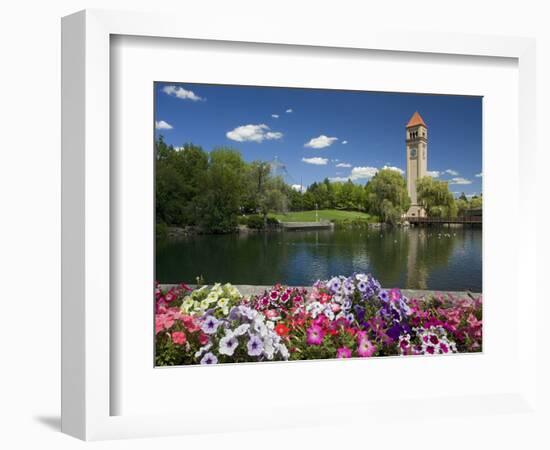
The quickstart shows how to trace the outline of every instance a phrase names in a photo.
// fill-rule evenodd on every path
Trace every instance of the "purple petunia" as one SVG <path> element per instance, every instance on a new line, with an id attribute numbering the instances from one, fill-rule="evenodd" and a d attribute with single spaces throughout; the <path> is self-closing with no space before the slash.
<path id="1" fill-rule="evenodd" d="M 340 279 L 338 277 L 334 277 L 328 282 L 328 286 L 333 292 L 337 292 L 340 288 L 342 284 Z"/>
<path id="2" fill-rule="evenodd" d="M 258 356 L 262 354 L 263 350 L 263 342 L 258 336 L 252 335 L 247 344 L 248 355 L 251 356 Z"/>
<path id="3" fill-rule="evenodd" d="M 214 334 L 217 330 L 220 324 L 220 321 L 213 316 L 207 316 L 205 320 L 203 322 L 201 326 L 201 329 L 204 333 L 209 334 Z"/>
<path id="4" fill-rule="evenodd" d="M 203 356 L 203 357 L 200 362 L 200 364 L 205 365 L 213 364 L 217 364 L 218 363 L 218 359 L 217 358 L 213 353 L 209 352 Z"/>

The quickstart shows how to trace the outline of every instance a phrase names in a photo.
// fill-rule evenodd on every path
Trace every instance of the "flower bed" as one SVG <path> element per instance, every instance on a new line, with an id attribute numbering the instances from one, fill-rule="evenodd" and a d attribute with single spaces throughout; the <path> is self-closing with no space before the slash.
<path id="1" fill-rule="evenodd" d="M 183 284 L 167 290 L 156 287 L 156 308 L 155 317 L 156 339 L 156 365 L 178 365 L 364 357 L 412 355 L 443 355 L 466 352 L 480 352 L 482 348 L 482 299 L 461 298 L 450 301 L 442 297 L 431 296 L 426 298 L 408 299 L 397 289 L 383 289 L 377 280 L 367 274 L 355 274 L 349 277 L 338 276 L 326 281 L 319 281 L 309 290 L 278 285 L 260 295 L 244 296 L 231 284 L 206 286 L 193 290 Z"/>

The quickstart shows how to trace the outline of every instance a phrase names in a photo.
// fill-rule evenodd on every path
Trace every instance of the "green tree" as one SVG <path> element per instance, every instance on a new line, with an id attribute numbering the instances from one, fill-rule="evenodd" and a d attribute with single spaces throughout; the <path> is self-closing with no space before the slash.
<path id="1" fill-rule="evenodd" d="M 181 149 L 177 150 L 165 144 L 161 136 L 156 144 L 156 151 L 157 155 L 155 183 L 156 211 L 156 222 L 179 226 L 196 224 L 197 217 L 196 204 L 197 195 L 202 191 L 204 180 L 208 165 L 208 155 L 199 147 L 188 143 Z"/>
<path id="2" fill-rule="evenodd" d="M 238 224 L 238 219 L 245 190 L 245 185 L 242 181 L 242 176 L 245 170 L 245 164 L 239 152 L 226 148 L 220 148 L 210 152 L 209 165 L 205 181 L 203 193 L 200 197 L 198 209 L 200 213 L 199 224 L 203 229 L 213 233 L 225 233 L 235 230 Z"/>
<path id="3" fill-rule="evenodd" d="M 403 213 L 407 211 L 410 205 L 410 199 L 407 192 L 406 183 L 404 178 L 399 172 L 389 169 L 382 169 L 368 182 L 365 188 L 365 198 L 368 212 L 373 215 L 379 216 L 384 222 L 394 224 L 398 221 Z"/>
<path id="4" fill-rule="evenodd" d="M 463 197 L 460 197 L 456 200 L 455 201 L 458 215 L 464 215 L 466 211 L 470 208 L 469 203 L 467 199 L 465 200 L 461 198 Z"/>
<path id="5" fill-rule="evenodd" d="M 429 217 L 455 217 L 457 213 L 457 206 L 454 198 L 448 187 L 448 183 L 440 180 L 435 180 L 431 177 L 424 177 L 417 181 L 417 196 L 419 204 L 421 204 L 427 213 Z"/>
<path id="6" fill-rule="evenodd" d="M 255 161 L 248 166 L 248 177 L 247 175 L 248 185 L 245 193 L 247 208 L 252 212 L 261 214 L 265 225 L 267 224 L 267 217 L 269 212 L 282 212 L 286 211 L 289 203 L 288 198 L 291 190 L 285 183 L 283 179 L 279 177 L 271 177 L 271 165 L 267 162 Z"/>
<path id="7" fill-rule="evenodd" d="M 470 201 L 470 209 L 478 209 L 482 208 L 482 197 L 481 195 L 479 196 L 473 196 Z"/>

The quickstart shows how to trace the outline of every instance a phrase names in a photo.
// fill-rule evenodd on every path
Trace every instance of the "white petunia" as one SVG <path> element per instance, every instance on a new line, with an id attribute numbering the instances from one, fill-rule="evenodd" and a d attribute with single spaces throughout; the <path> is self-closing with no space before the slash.
<path id="1" fill-rule="evenodd" d="M 264 353 L 269 360 L 273 359 L 275 350 L 273 343 L 271 339 L 266 339 L 263 341 L 264 349 Z"/>
<path id="2" fill-rule="evenodd" d="M 233 334 L 236 336 L 241 336 L 243 335 L 249 330 L 250 326 L 249 324 L 242 324 L 233 331 Z"/>
<path id="3" fill-rule="evenodd" d="M 201 356 L 204 352 L 208 351 L 212 347 L 212 343 L 210 341 L 209 343 L 202 347 L 196 352 L 194 356 L 197 358 Z"/>
<path id="4" fill-rule="evenodd" d="M 335 316 L 333 310 L 329 308 L 327 308 L 324 310 L 324 314 L 330 321 L 334 320 Z"/>
<path id="5" fill-rule="evenodd" d="M 234 352 L 238 345 L 238 341 L 236 337 L 231 333 L 231 334 L 225 336 L 220 340 L 219 347 L 219 353 L 229 356 L 233 356 Z"/>

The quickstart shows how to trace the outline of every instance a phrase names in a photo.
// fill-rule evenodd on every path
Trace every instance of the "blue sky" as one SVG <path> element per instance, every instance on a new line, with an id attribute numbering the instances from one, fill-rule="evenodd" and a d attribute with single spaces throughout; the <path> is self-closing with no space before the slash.
<path id="1" fill-rule="evenodd" d="M 345 91 L 338 90 L 301 89 L 211 85 L 188 83 L 155 83 L 155 133 L 163 135 L 167 143 L 179 147 L 186 143 L 198 144 L 207 151 L 220 146 L 227 146 L 240 150 L 245 160 L 281 161 L 286 167 L 286 181 L 290 184 L 306 186 L 327 177 L 334 180 L 345 180 L 349 178 L 358 183 L 365 183 L 376 171 L 386 166 L 405 171 L 405 126 L 412 114 L 418 110 L 429 128 L 428 157 L 428 169 L 433 176 L 449 182 L 450 191 L 457 193 L 476 194 L 481 193 L 482 169 L 482 97 Z"/>

